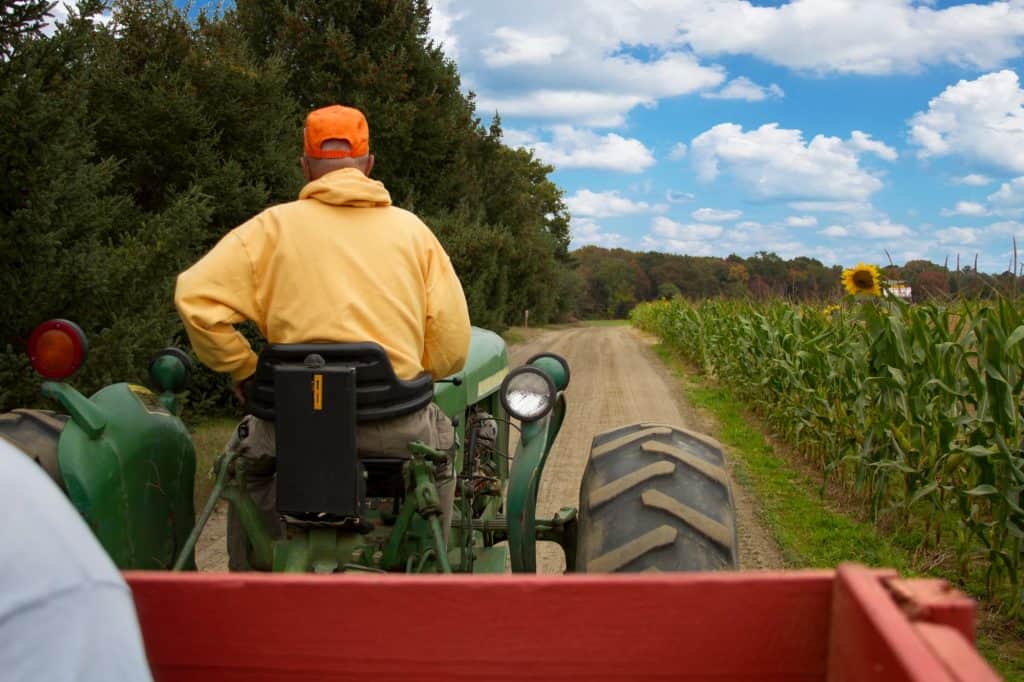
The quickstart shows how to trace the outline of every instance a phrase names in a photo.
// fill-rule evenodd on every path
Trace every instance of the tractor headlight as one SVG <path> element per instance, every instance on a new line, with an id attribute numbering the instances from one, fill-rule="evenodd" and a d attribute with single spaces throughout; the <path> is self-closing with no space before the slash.
<path id="1" fill-rule="evenodd" d="M 535 421 L 547 415 L 553 408 L 557 394 L 553 381 L 541 370 L 531 366 L 522 366 L 510 372 L 503 381 L 500 391 L 500 397 L 502 404 L 510 415 L 525 422 Z"/>

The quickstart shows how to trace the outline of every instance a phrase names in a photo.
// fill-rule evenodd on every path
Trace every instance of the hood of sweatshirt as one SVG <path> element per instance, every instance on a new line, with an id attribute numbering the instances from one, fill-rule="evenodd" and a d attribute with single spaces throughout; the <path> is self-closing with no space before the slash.
<path id="1" fill-rule="evenodd" d="M 300 200 L 313 199 L 329 205 L 367 208 L 368 207 L 384 207 L 392 205 L 389 193 L 381 182 L 367 177 L 359 169 L 343 168 L 329 173 L 305 185 L 298 196 Z"/>

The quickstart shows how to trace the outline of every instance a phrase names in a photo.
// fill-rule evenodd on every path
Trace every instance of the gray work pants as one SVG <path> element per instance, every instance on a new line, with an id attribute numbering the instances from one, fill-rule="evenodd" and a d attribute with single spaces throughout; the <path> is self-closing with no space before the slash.
<path id="1" fill-rule="evenodd" d="M 418 440 L 438 450 L 449 450 L 454 444 L 454 430 L 450 421 L 440 408 L 432 403 L 425 408 L 412 414 L 393 419 L 359 424 L 357 428 L 357 446 L 360 457 L 373 458 L 391 457 L 404 459 L 410 456 L 407 444 Z M 284 537 L 284 526 L 276 509 L 275 448 L 274 424 L 248 414 L 240 423 L 226 447 L 228 453 L 236 452 L 247 459 L 247 489 L 274 538 Z M 229 509 L 227 540 L 230 571 L 252 571 L 248 561 L 249 546 L 237 511 L 232 504 Z M 442 511 L 442 525 L 446 541 L 451 520 L 455 488 L 455 482 L 450 471 L 437 481 Z"/>

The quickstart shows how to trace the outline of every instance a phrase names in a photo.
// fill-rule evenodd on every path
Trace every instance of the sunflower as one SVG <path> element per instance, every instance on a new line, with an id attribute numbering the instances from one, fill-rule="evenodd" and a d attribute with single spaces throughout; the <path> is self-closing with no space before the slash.
<path id="1" fill-rule="evenodd" d="M 865 294 L 875 296 L 881 296 L 881 287 L 880 274 L 877 266 L 859 263 L 856 267 L 843 270 L 842 281 L 847 292 L 851 294 Z"/>

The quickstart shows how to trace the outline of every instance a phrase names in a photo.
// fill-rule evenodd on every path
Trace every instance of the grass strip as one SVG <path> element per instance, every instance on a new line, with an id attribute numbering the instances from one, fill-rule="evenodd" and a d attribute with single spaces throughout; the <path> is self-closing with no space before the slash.
<path id="1" fill-rule="evenodd" d="M 200 420 L 190 429 L 196 455 L 196 473 L 194 491 L 194 503 L 197 509 L 201 509 L 212 489 L 214 481 L 212 473 L 212 466 L 217 457 L 222 453 L 241 417 L 236 418 L 228 417 L 214 417 Z"/>
<path id="2" fill-rule="evenodd" d="M 583 326 L 588 327 L 607 327 L 626 326 L 630 325 L 630 320 L 626 319 L 605 319 L 601 320 L 586 320 L 582 322 Z"/>

